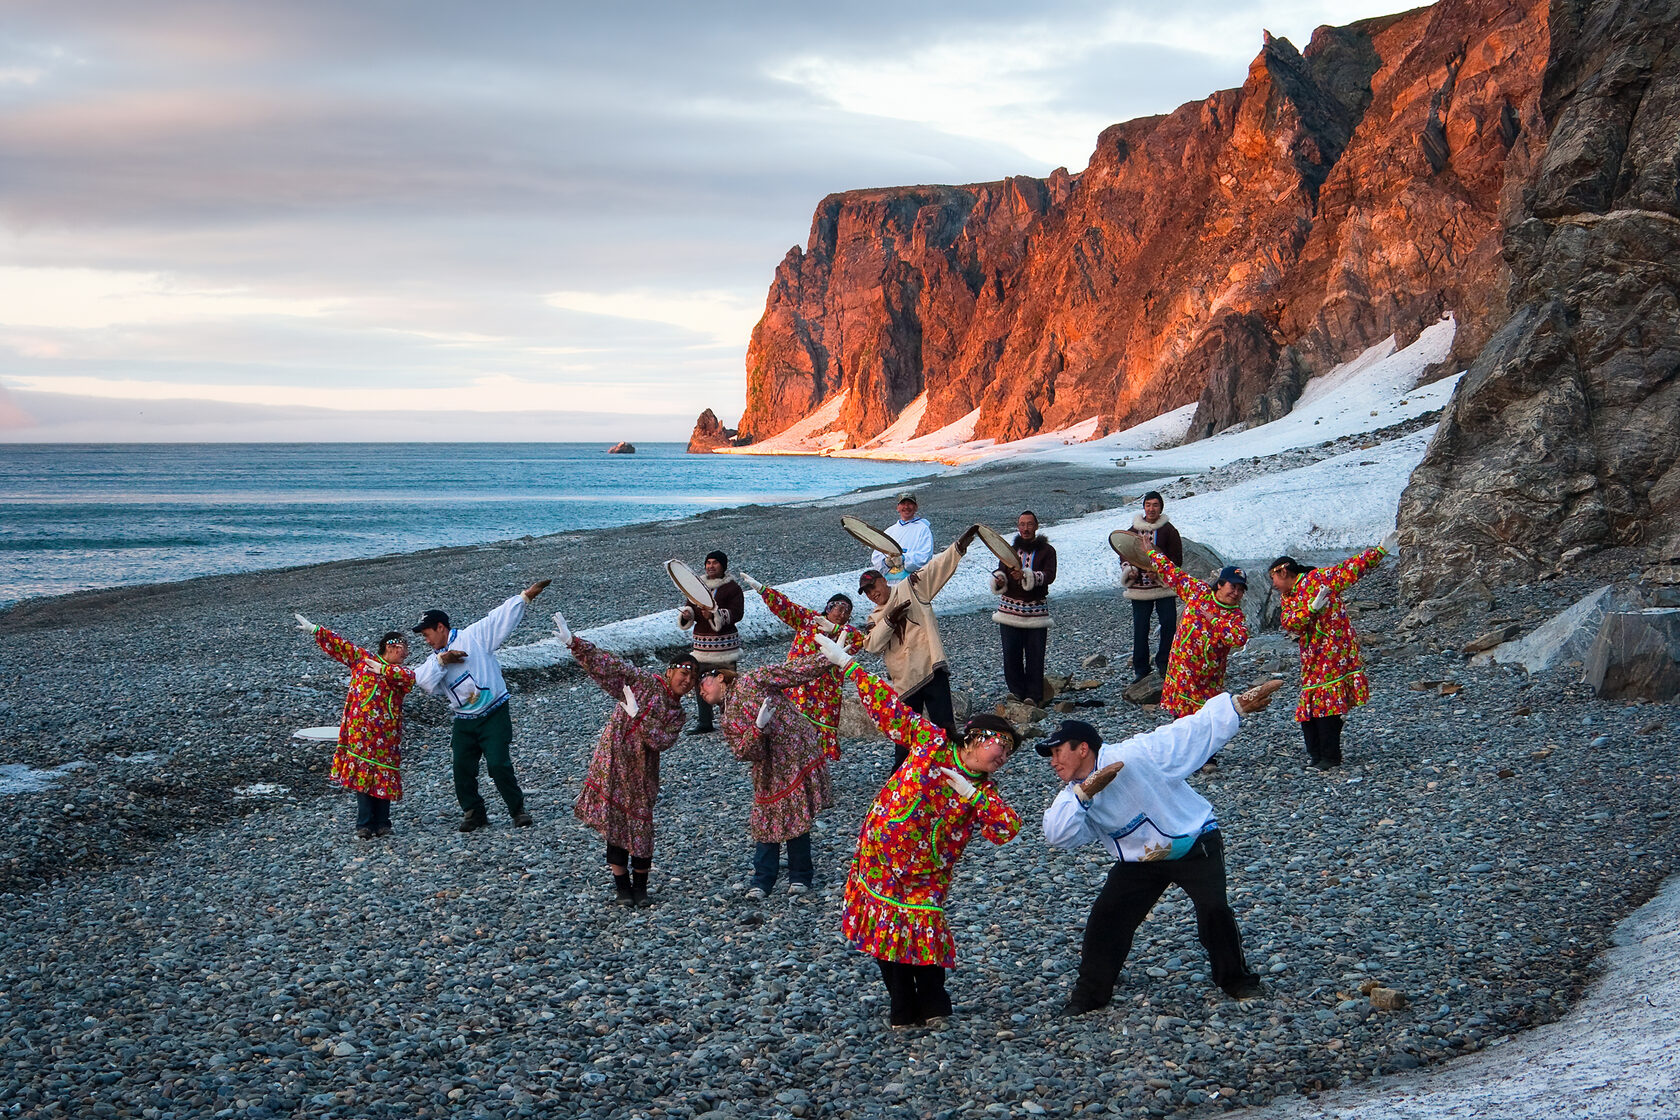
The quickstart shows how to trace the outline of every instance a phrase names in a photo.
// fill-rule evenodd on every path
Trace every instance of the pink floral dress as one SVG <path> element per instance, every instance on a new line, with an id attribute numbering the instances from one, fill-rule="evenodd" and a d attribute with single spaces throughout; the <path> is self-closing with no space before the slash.
<path id="1" fill-rule="evenodd" d="M 598 740 L 573 815 L 603 836 L 607 844 L 624 848 L 633 856 L 652 857 L 654 842 L 653 810 L 659 788 L 660 754 L 674 744 L 688 717 L 679 697 L 671 692 L 662 673 L 638 668 L 575 636 L 569 649 L 579 664 L 614 701 L 622 701 L 622 689 L 628 684 L 637 700 L 639 712 L 634 718 L 617 702 Z"/>
<path id="2" fill-rule="evenodd" d="M 818 729 L 792 705 L 791 691 L 821 674 L 834 675 L 834 667 L 820 655 L 756 670 L 738 677 L 726 700 L 720 726 L 736 758 L 751 764 L 755 798 L 748 824 L 755 842 L 779 843 L 809 832 L 816 815 L 833 805 L 832 785 Z M 770 722 L 763 729 L 756 726 L 760 705 L 767 699 L 771 706 Z"/>
<path id="3" fill-rule="evenodd" d="M 826 672 L 785 692 L 786 698 L 818 729 L 824 754 L 832 761 L 840 758 L 838 726 L 841 703 L 839 671 L 829 665 Z M 818 632 L 828 634 L 830 624 L 821 612 L 797 604 L 772 587 L 766 586 L 759 592 L 768 609 L 781 621 L 796 631 L 787 658 L 790 662 L 820 653 L 814 638 Z M 864 647 L 864 633 L 848 624 L 835 637 L 849 653 L 855 655 Z"/>
<path id="4" fill-rule="evenodd" d="M 1339 594 L 1381 563 L 1384 552 L 1374 547 L 1338 564 L 1305 572 L 1282 601 L 1281 623 L 1284 630 L 1297 638 L 1300 648 L 1302 683 L 1295 717 L 1298 723 L 1324 716 L 1341 715 L 1369 700 L 1369 686 L 1354 629 Z M 1332 591 L 1326 607 L 1315 615 L 1309 608 L 1313 597 L 1324 586 Z"/>
<path id="5" fill-rule="evenodd" d="M 351 682 L 341 718 L 338 744 L 329 773 L 330 780 L 344 788 L 392 801 L 402 800 L 401 763 L 402 705 L 407 692 L 416 684 L 413 670 L 388 662 L 326 628 L 318 627 L 313 636 L 324 653 L 350 668 Z"/>
<path id="6" fill-rule="evenodd" d="M 1199 710 L 1206 701 L 1225 690 L 1224 680 L 1229 653 L 1244 646 L 1250 637 L 1242 607 L 1220 603 L 1207 583 L 1187 575 L 1162 554 L 1152 549 L 1148 553 L 1161 583 L 1174 591 L 1184 605 L 1169 657 L 1160 708 L 1177 719 Z"/>
<path id="7" fill-rule="evenodd" d="M 994 844 L 1005 844 L 1019 832 L 1020 822 L 990 779 L 965 769 L 940 728 L 903 705 L 891 687 L 853 663 L 845 671 L 855 684 L 862 703 L 887 735 L 910 749 L 910 756 L 881 790 L 863 824 L 845 892 L 841 931 L 860 950 L 884 961 L 951 968 L 955 966 L 955 946 L 943 909 L 955 868 L 975 832 Z M 963 801 L 938 771 L 945 766 L 964 774 L 978 787 L 974 801 Z"/>

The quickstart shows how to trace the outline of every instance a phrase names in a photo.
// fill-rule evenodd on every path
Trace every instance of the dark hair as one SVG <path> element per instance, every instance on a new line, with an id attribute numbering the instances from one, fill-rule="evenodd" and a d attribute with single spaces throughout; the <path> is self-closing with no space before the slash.
<path id="1" fill-rule="evenodd" d="M 1152 490 L 1143 495 L 1141 501 L 1145 503 L 1151 500 L 1161 502 L 1164 508 L 1164 500 L 1161 494 L 1157 491 Z"/>
<path id="2" fill-rule="evenodd" d="M 825 605 L 824 612 L 839 603 L 843 603 L 850 608 L 854 607 L 854 602 L 849 595 L 841 593 L 836 593 L 830 597 Z"/>
<path id="3" fill-rule="evenodd" d="M 685 666 L 699 673 L 699 665 L 697 659 L 690 653 L 682 653 L 671 658 L 667 665 L 667 670 Z"/>
<path id="4" fill-rule="evenodd" d="M 387 646 L 394 641 L 406 643 L 406 639 L 402 633 L 398 631 L 388 631 L 379 640 L 377 647 L 377 652 L 382 658 L 385 653 Z"/>
<path id="5" fill-rule="evenodd" d="M 725 668 L 711 668 L 701 674 L 701 679 L 716 677 L 727 687 L 732 687 L 740 674 L 736 670 Z"/>
<path id="6" fill-rule="evenodd" d="M 1016 727 L 1007 720 L 993 713 L 982 713 L 973 717 L 965 724 L 962 737 L 965 741 L 972 733 L 985 732 L 1007 735 L 1010 741 L 1008 750 L 1011 754 L 1020 746 L 1020 733 Z"/>
<path id="7" fill-rule="evenodd" d="M 727 570 L 728 566 L 728 558 L 725 552 L 721 550 L 713 550 L 706 555 L 705 561 L 717 560 L 721 566 Z"/>
<path id="8" fill-rule="evenodd" d="M 1268 567 L 1268 574 L 1282 567 L 1287 569 L 1292 578 L 1296 578 L 1308 572 L 1316 570 L 1314 566 L 1304 565 L 1289 555 L 1283 555 L 1274 560 Z"/>
<path id="9" fill-rule="evenodd" d="M 1034 519 L 1035 523 L 1038 523 L 1039 519 L 1035 512 L 1032 509 L 1022 510 L 1018 516 L 1030 516 Z"/>

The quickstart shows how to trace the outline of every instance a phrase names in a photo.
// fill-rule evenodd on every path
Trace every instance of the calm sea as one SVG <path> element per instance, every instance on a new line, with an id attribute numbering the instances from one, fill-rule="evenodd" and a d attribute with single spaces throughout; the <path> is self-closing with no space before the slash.
<path id="1" fill-rule="evenodd" d="M 671 518 L 719 507 L 814 498 L 928 473 L 927 465 L 806 457 L 690 456 L 674 444 L 639 444 L 635 455 L 606 455 L 602 444 L 0 445 L 0 605 L 33 596 L 521 537 Z"/>

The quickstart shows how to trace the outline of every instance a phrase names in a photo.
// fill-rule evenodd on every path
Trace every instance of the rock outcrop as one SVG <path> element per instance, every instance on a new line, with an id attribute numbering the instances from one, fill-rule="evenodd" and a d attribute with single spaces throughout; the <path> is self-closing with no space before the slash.
<path id="1" fill-rule="evenodd" d="M 1613 544 L 1641 546 L 1654 566 L 1680 559 L 1680 257 L 1680 0 L 1556 0 L 1541 109 L 1550 138 L 1532 153 L 1535 169 L 1508 207 L 1504 252 L 1511 270 L 1510 312 L 1472 364 L 1401 501 L 1402 588 L 1411 600 L 1451 597 L 1456 587 L 1528 580 Z"/>
<path id="2" fill-rule="evenodd" d="M 636 450 L 635 446 L 627 441 L 620 441 L 607 449 L 607 454 L 634 454 Z"/>
<path id="3" fill-rule="evenodd" d="M 1432 7 L 1316 32 L 1305 52 L 1268 34 L 1242 88 L 1105 130 L 1085 171 L 975 185 L 889 188 L 832 195 L 818 206 L 806 247 L 791 249 L 778 268 L 748 352 L 743 439 L 760 440 L 782 431 L 840 393 L 848 392 L 835 425 L 854 446 L 878 434 L 925 392 L 921 435 L 978 412 L 975 436 L 1013 439 L 1099 417 L 1099 435 L 1196 401 L 1195 436 L 1288 411 L 1306 378 L 1395 333 L 1403 344 L 1449 309 L 1460 317 L 1459 349 L 1467 361 L 1506 312 L 1499 206 L 1512 167 L 1527 168 L 1546 56 L 1547 8 L 1540 0 L 1443 0 Z"/>
<path id="4" fill-rule="evenodd" d="M 705 453 L 720 447 L 730 446 L 735 442 L 737 431 L 724 427 L 711 408 L 707 408 L 699 415 L 687 447 L 688 453 Z"/>

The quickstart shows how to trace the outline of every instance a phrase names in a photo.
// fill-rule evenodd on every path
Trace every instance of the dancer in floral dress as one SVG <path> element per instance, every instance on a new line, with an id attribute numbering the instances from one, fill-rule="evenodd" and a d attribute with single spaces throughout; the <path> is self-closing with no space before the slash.
<path id="1" fill-rule="evenodd" d="M 943 729 L 904 705 L 890 686 L 860 668 L 838 644 L 819 636 L 819 647 L 853 682 L 865 708 L 887 735 L 910 749 L 909 756 L 882 788 L 863 824 L 845 894 L 841 931 L 855 947 L 876 958 L 890 1001 L 890 1021 L 893 1026 L 915 1025 L 950 1014 L 951 1002 L 945 988 L 945 971 L 956 964 L 955 945 L 943 910 L 956 866 L 975 833 L 1000 846 L 1018 833 L 1020 822 L 992 781 L 1019 744 L 1018 732 L 1003 718 L 984 713 L 968 722 L 963 741 L 952 745 Z"/>
<path id="2" fill-rule="evenodd" d="M 358 805 L 356 836 L 362 840 L 391 833 L 390 802 L 402 799 L 401 764 L 402 706 L 406 694 L 415 684 L 415 672 L 403 666 L 408 651 L 406 638 L 398 631 L 387 632 L 380 641 L 375 655 L 330 630 L 312 623 L 300 614 L 295 616 L 301 629 L 312 634 L 324 653 L 350 668 L 351 681 L 341 719 L 339 736 L 329 775 L 331 781 L 355 793 Z"/>
<path id="3" fill-rule="evenodd" d="M 702 677 L 698 686 L 702 700 L 721 707 L 721 728 L 735 757 L 751 764 L 755 800 L 748 823 L 755 843 L 752 878 L 747 891 L 748 898 L 764 899 L 778 878 L 782 842 L 786 842 L 791 895 L 808 892 L 814 878 L 810 831 L 817 814 L 833 805 L 831 782 L 818 728 L 795 708 L 793 693 L 823 676 L 837 676 L 835 668 L 820 654 L 736 676 L 727 670 L 712 670 Z"/>
<path id="4" fill-rule="evenodd" d="M 1302 681 L 1296 715 L 1312 765 L 1321 770 L 1339 766 L 1343 760 L 1341 738 L 1345 713 L 1369 700 L 1369 688 L 1357 639 L 1340 594 L 1397 550 L 1397 534 L 1391 531 L 1376 548 L 1369 549 L 1333 566 L 1318 568 L 1303 565 L 1287 555 L 1275 560 L 1269 570 L 1273 586 L 1282 594 L 1281 626 L 1299 641 Z"/>
<path id="5" fill-rule="evenodd" d="M 738 577 L 760 595 L 768 608 L 776 617 L 796 632 L 786 659 L 790 662 L 818 654 L 815 636 L 820 633 L 838 640 L 849 653 L 856 654 L 864 647 L 864 632 L 848 624 L 853 610 L 853 601 L 844 594 L 833 594 L 821 613 L 794 602 L 781 592 L 739 571 Z M 786 692 L 785 697 L 817 728 L 826 757 L 832 761 L 840 758 L 838 726 L 841 702 L 839 673 L 827 666 L 823 674 Z"/>
<path id="6" fill-rule="evenodd" d="M 562 613 L 553 614 L 557 634 L 579 664 L 609 696 L 619 699 L 598 739 L 573 815 L 603 836 L 606 844 L 606 860 L 615 884 L 615 905 L 646 905 L 654 844 L 653 810 L 659 789 L 660 754 L 674 744 L 687 718 L 681 700 L 695 685 L 697 665 L 688 653 L 674 660 L 663 674 L 637 667 L 572 634 Z"/>
<path id="7" fill-rule="evenodd" d="M 1160 552 L 1150 548 L 1147 555 L 1158 580 L 1176 593 L 1184 607 L 1173 642 L 1159 708 L 1176 719 L 1199 710 L 1206 701 L 1224 691 L 1225 668 L 1230 652 L 1245 645 L 1250 635 L 1240 603 L 1248 587 L 1245 571 L 1232 565 L 1222 569 L 1212 586 L 1183 572 Z"/>

